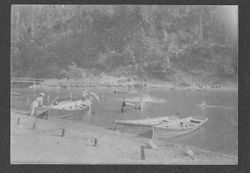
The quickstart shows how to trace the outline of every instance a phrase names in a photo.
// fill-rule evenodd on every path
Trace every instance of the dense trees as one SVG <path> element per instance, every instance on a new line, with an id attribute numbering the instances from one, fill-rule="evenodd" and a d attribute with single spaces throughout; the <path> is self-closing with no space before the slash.
<path id="1" fill-rule="evenodd" d="M 17 76 L 50 77 L 48 78 L 59 77 L 63 75 L 62 70 L 67 68 L 72 61 L 78 66 L 96 73 L 103 72 L 114 74 L 136 75 L 143 78 L 157 77 L 163 79 L 168 79 L 180 72 L 185 72 L 189 74 L 208 74 L 224 79 L 235 79 L 237 72 L 237 19 L 231 14 L 236 12 L 233 7 L 219 6 L 153 6 L 123 5 L 103 6 L 95 5 L 91 6 L 85 5 L 12 5 L 11 28 L 11 45 L 12 75 Z"/>

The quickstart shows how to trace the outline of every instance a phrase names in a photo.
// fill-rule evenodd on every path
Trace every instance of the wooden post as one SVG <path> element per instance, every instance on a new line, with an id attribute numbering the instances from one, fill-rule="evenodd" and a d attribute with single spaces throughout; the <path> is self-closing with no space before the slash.
<path id="1" fill-rule="evenodd" d="M 65 133 L 65 129 L 62 129 L 61 137 L 63 137 Z"/>
<path id="2" fill-rule="evenodd" d="M 18 126 L 20 122 L 20 118 L 18 116 L 17 120 L 17 124 Z"/>
<path id="3" fill-rule="evenodd" d="M 33 122 L 32 130 L 35 130 L 36 128 L 36 124 L 37 123 Z"/>
<path id="4" fill-rule="evenodd" d="M 97 138 L 95 138 L 94 141 L 94 146 L 97 146 Z"/>
<path id="5" fill-rule="evenodd" d="M 71 102 L 73 100 L 73 96 L 71 91 L 70 93 L 70 98 Z"/>
<path id="6" fill-rule="evenodd" d="M 155 138 L 154 137 L 154 125 L 152 128 L 152 138 L 151 139 Z"/>
<path id="7" fill-rule="evenodd" d="M 111 130 L 113 130 L 111 131 L 115 130 L 116 124 L 115 122 Z"/>
<path id="8" fill-rule="evenodd" d="M 49 106 L 50 100 L 50 96 L 48 94 L 47 99 L 47 103 Z"/>
<path id="9" fill-rule="evenodd" d="M 30 103 L 29 98 L 30 97 L 27 97 L 26 102 L 27 105 L 29 105 L 29 101 Z"/>
<path id="10" fill-rule="evenodd" d="M 145 149 L 144 151 L 145 147 L 146 146 L 142 146 L 140 147 L 141 151 L 141 159 L 144 160 L 145 160 Z"/>

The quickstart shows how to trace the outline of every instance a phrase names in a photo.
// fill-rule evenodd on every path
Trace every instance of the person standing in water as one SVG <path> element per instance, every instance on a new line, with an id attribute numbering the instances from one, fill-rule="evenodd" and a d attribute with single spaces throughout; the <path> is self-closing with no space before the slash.
<path id="1" fill-rule="evenodd" d="M 32 102 L 31 107 L 31 116 L 37 116 L 36 110 L 38 107 L 42 107 L 43 105 L 43 99 L 45 95 L 44 93 L 40 93 L 40 95 Z"/>
<path id="2" fill-rule="evenodd" d="M 86 90 L 82 92 L 82 99 L 83 105 L 89 107 L 87 108 L 91 109 L 91 101 L 89 99 L 89 95 L 87 91 Z"/>
<path id="3" fill-rule="evenodd" d="M 127 112 L 127 105 L 125 99 L 125 97 L 123 97 L 122 107 L 121 108 L 121 112 Z"/>
<path id="4" fill-rule="evenodd" d="M 87 91 L 83 91 L 82 94 L 82 101 L 86 101 L 88 98 L 88 92 Z"/>
<path id="5" fill-rule="evenodd" d="M 143 98 L 141 98 L 139 102 L 139 104 L 138 102 L 135 106 L 135 110 L 136 109 L 142 110 L 143 108 Z"/>

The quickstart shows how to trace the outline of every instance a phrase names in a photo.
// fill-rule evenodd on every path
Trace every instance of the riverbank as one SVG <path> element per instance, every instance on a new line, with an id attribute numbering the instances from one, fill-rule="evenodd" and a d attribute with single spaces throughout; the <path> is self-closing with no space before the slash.
<path id="1" fill-rule="evenodd" d="M 11 163 L 42 163 L 77 164 L 213 164 L 217 165 L 230 164 L 238 164 L 238 157 L 231 156 L 199 149 L 197 148 L 170 143 L 163 143 L 159 141 L 153 141 L 158 147 L 157 149 L 145 148 L 145 160 L 141 160 L 141 146 L 147 146 L 150 139 L 135 137 L 135 135 L 108 130 L 84 124 L 55 119 L 44 120 L 36 119 L 36 130 L 31 130 L 33 119 L 29 116 L 11 111 Z M 97 145 L 93 146 L 93 139 L 97 139 Z M 62 129 L 65 130 L 62 137 Z M 17 125 L 18 117 L 20 121 Z"/>
<path id="2" fill-rule="evenodd" d="M 157 88 L 163 88 L 169 90 L 178 90 L 183 91 L 181 90 L 198 91 L 237 91 L 238 89 L 237 83 L 225 83 L 220 85 L 210 86 L 209 85 L 201 86 L 194 83 L 189 83 L 184 85 L 183 83 L 173 82 L 169 82 L 157 80 L 145 81 L 134 80 L 131 78 L 125 77 L 117 78 L 112 77 L 108 78 L 93 79 L 92 80 L 88 79 L 49 79 L 44 81 L 39 84 L 29 86 L 30 89 L 50 89 L 73 88 L 91 89 L 96 88 L 113 88 L 113 92 L 120 91 L 129 93 L 132 91 L 134 91 L 133 88 L 148 88 L 152 89 Z"/>
<path id="3" fill-rule="evenodd" d="M 192 90 L 197 91 L 195 90 L 202 91 L 237 91 L 238 89 L 238 88 L 237 84 L 230 83 L 222 85 L 219 87 L 199 87 L 196 85 L 185 86 L 178 84 L 174 84 L 170 82 L 155 81 L 151 81 L 147 83 L 147 87 L 152 88 L 164 88 L 170 90 Z"/>

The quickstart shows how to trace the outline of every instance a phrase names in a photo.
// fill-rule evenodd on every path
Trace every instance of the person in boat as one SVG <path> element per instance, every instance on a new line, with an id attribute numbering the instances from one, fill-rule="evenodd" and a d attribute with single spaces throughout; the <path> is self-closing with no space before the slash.
<path id="1" fill-rule="evenodd" d="M 86 101 L 88 98 L 88 92 L 87 91 L 83 91 L 82 94 L 82 101 Z"/>
<path id="2" fill-rule="evenodd" d="M 91 101 L 89 99 L 89 94 L 86 90 L 82 92 L 82 97 L 81 101 L 84 102 L 82 104 L 83 106 L 87 106 L 87 107 L 91 108 Z"/>
<path id="3" fill-rule="evenodd" d="M 127 105 L 125 99 L 125 97 L 123 97 L 122 107 L 121 108 L 121 112 L 127 112 Z"/>
<path id="4" fill-rule="evenodd" d="M 58 95 L 52 102 L 52 105 L 58 105 L 58 97 L 59 99 Z"/>
<path id="5" fill-rule="evenodd" d="M 32 102 L 31 107 L 31 116 L 38 116 L 36 114 L 36 110 L 38 107 L 42 107 L 43 105 L 43 100 L 45 96 L 45 94 L 44 93 L 40 93 L 40 95 Z"/>

